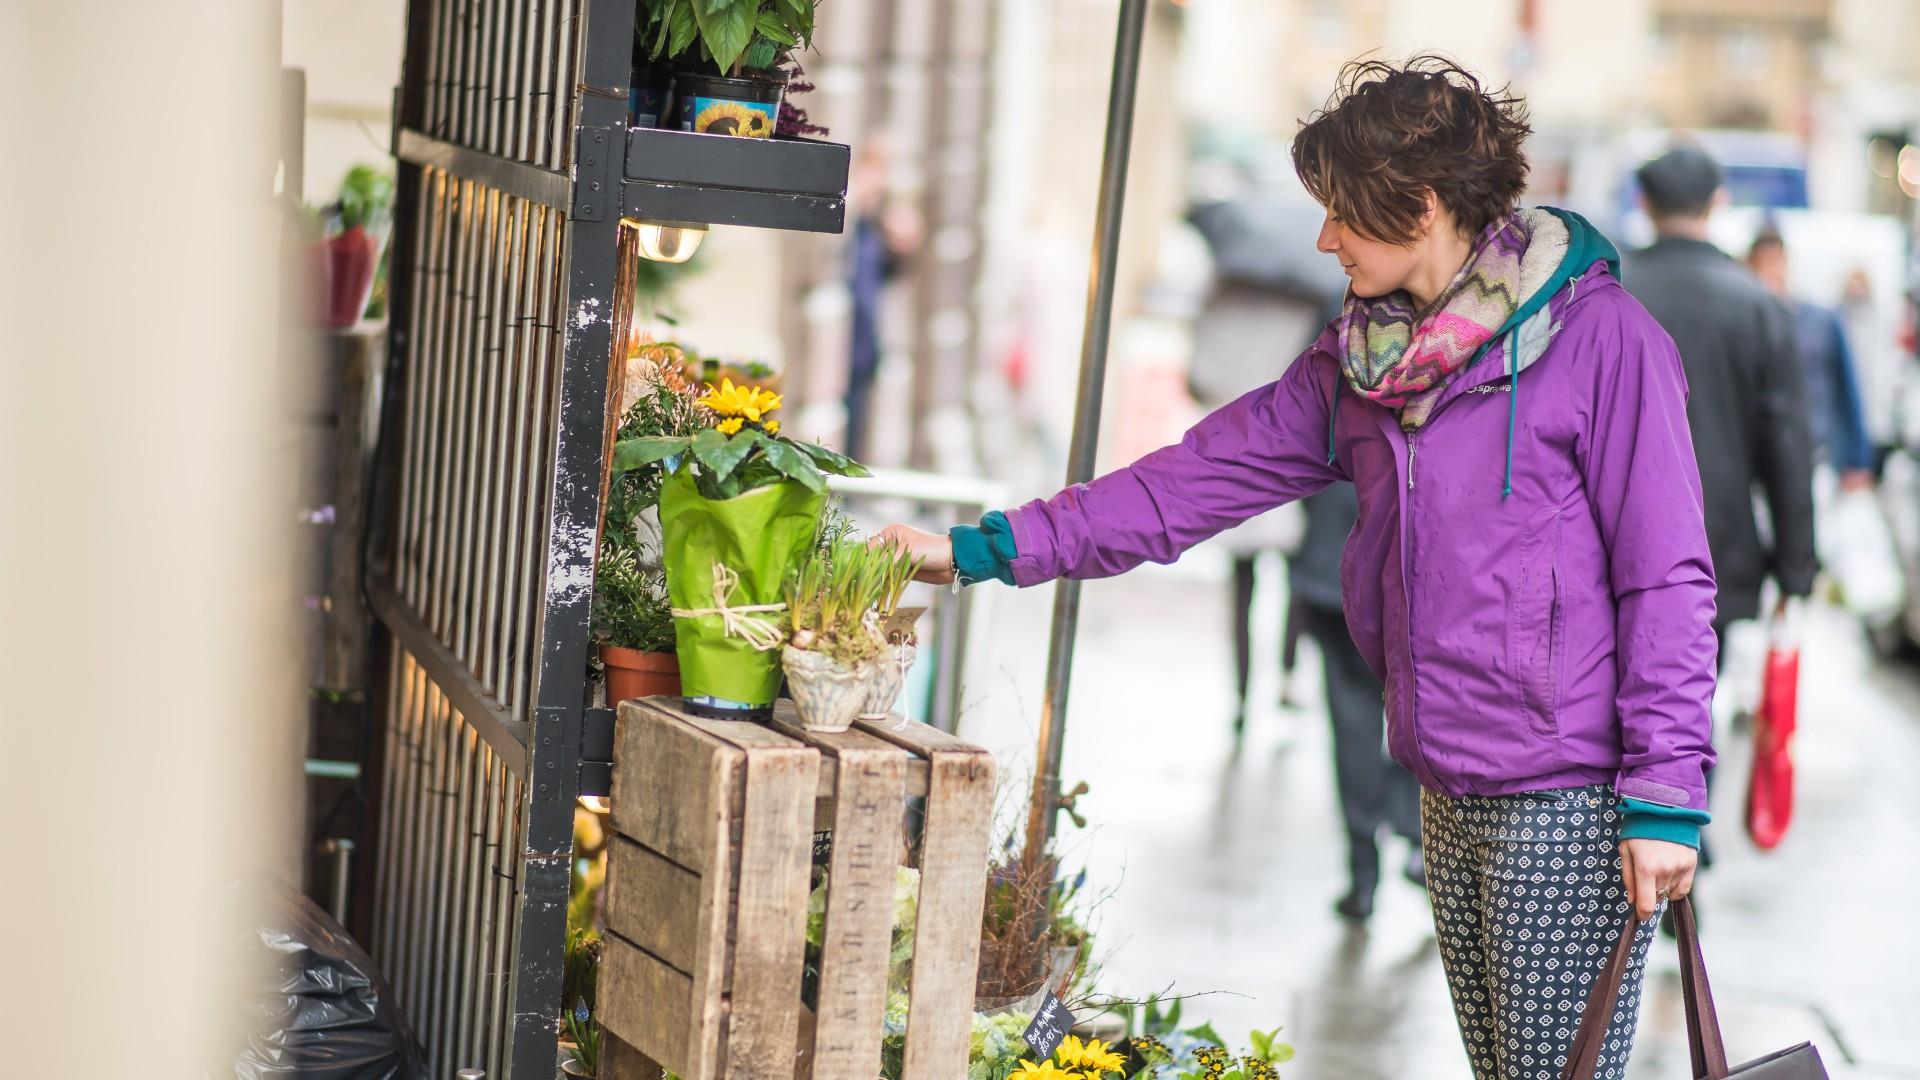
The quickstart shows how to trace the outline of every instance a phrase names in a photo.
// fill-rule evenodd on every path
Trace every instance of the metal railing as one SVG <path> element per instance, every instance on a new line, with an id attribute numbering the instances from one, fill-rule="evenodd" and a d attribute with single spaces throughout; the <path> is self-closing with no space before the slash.
<path id="1" fill-rule="evenodd" d="M 432 1076 L 480 1066 L 492 1077 L 548 1079 L 554 1073 L 575 796 L 578 790 L 591 577 L 616 279 L 617 217 L 577 214 L 571 168 L 577 145 L 615 141 L 623 131 L 633 13 L 630 0 L 412 0 L 394 145 L 401 163 L 391 268 L 392 341 L 368 555 L 369 601 L 379 620 L 375 705 L 381 721 L 366 941 L 425 1048 Z"/>

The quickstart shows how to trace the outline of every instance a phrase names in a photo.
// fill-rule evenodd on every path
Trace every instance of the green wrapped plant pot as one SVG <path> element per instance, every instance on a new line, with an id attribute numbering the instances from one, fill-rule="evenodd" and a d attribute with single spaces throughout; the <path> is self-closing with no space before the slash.
<path id="1" fill-rule="evenodd" d="M 683 693 L 690 698 L 710 697 L 755 707 L 771 705 L 781 682 L 780 653 L 784 581 L 790 569 L 805 558 L 813 542 L 826 495 L 796 481 L 775 482 L 724 500 L 702 497 L 693 478 L 682 471 L 668 479 L 661 495 L 661 516 L 669 593 L 675 612 L 675 635 Z"/>

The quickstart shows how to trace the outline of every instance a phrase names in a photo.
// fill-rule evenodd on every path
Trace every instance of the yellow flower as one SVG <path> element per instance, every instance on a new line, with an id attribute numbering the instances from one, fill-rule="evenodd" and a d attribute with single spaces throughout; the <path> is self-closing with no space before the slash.
<path id="1" fill-rule="evenodd" d="M 781 427 L 780 421 L 776 420 L 769 420 L 764 425 L 765 432 L 769 435 L 778 435 Z"/>
<path id="2" fill-rule="evenodd" d="M 1077 1066 L 1083 1063 L 1084 1047 L 1082 1041 L 1076 1036 L 1067 1034 L 1056 1049 L 1055 1058 L 1060 1064 L 1068 1066 Z"/>
<path id="3" fill-rule="evenodd" d="M 1010 1075 L 1010 1080 L 1086 1080 L 1080 1073 L 1068 1070 L 1058 1069 L 1052 1061 L 1046 1061 L 1038 1064 L 1021 1058 L 1020 1069 Z"/>
<path id="4" fill-rule="evenodd" d="M 738 417 L 734 417 L 722 421 L 716 425 L 716 429 L 725 435 L 731 436 L 738 433 L 742 429 L 744 421 Z"/>
<path id="5" fill-rule="evenodd" d="M 1100 1039 L 1091 1039 L 1084 1042 L 1079 1059 L 1079 1064 L 1096 1076 L 1102 1072 L 1119 1072 L 1124 1068 L 1126 1059 L 1122 1054 L 1113 1051 Z"/>
<path id="6" fill-rule="evenodd" d="M 757 387 L 737 386 L 728 378 L 724 378 L 718 388 L 709 387 L 709 392 L 698 401 L 700 405 L 723 417 L 743 417 L 747 420 L 758 423 L 768 414 L 781 408 L 782 400 L 779 394 Z"/>

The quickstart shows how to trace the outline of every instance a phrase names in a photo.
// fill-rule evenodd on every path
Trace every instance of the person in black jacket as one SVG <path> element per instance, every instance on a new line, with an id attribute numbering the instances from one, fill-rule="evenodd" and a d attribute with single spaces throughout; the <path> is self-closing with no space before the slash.
<path id="1" fill-rule="evenodd" d="M 1707 240 L 1707 219 L 1721 195 L 1721 169 L 1711 157 L 1693 146 L 1680 146 L 1642 166 L 1638 173 L 1643 203 L 1654 223 L 1657 240 L 1628 259 L 1624 284 L 1675 340 L 1689 386 L 1687 412 L 1703 490 L 1705 520 L 1718 590 L 1717 628 L 1723 641 L 1727 624 L 1759 615 L 1761 582 L 1771 573 L 1785 597 L 1809 595 L 1815 574 L 1809 425 L 1792 318 L 1786 307 L 1740 265 Z M 1753 504 L 1756 489 L 1764 495 L 1770 518 L 1771 550 L 1761 540 Z"/>

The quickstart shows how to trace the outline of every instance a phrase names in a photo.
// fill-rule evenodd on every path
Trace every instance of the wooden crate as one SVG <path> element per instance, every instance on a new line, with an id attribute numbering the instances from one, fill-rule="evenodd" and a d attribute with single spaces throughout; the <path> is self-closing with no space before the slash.
<path id="1" fill-rule="evenodd" d="M 605 1067 L 611 1080 L 652 1080 L 661 1065 L 688 1080 L 792 1078 L 868 1080 L 878 1076 L 896 867 L 909 862 L 921 871 L 904 1073 L 908 1080 L 960 1080 L 965 1074 L 986 876 L 993 783 L 992 756 L 936 729 L 899 718 L 834 735 L 803 731 L 784 701 L 772 725 L 706 719 L 685 713 L 674 698 L 622 703 L 617 723 L 606 912 L 607 940 L 598 992 L 603 1024 L 614 1045 Z M 803 1009 L 800 992 L 814 831 L 832 830 L 817 1013 Z M 908 851 L 907 810 L 916 801 L 925 808 L 916 851 Z"/>

